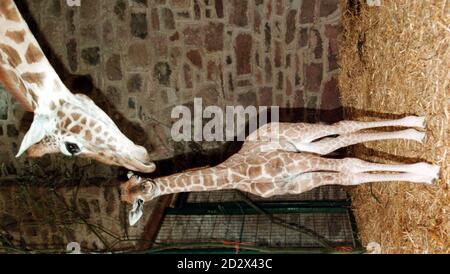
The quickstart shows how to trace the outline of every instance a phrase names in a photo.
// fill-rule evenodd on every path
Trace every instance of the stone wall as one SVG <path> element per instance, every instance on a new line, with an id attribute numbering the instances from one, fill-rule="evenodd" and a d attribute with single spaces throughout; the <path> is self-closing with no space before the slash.
<path id="1" fill-rule="evenodd" d="M 335 78 L 337 71 L 336 57 L 339 16 L 338 0 L 236 0 L 231 1 L 215 0 L 159 0 L 155 1 L 123 0 L 83 1 L 81 7 L 68 7 L 63 0 L 47 0 L 39 1 L 27 0 L 25 5 L 37 25 L 29 24 L 40 33 L 39 39 L 42 44 L 46 41 L 49 48 L 48 54 L 64 80 L 70 85 L 79 85 L 77 89 L 92 96 L 97 102 L 106 98 L 127 121 L 137 123 L 146 133 L 148 137 L 130 136 L 153 150 L 153 160 L 164 159 L 188 152 L 193 148 L 188 144 L 172 142 L 169 134 L 171 125 L 170 112 L 175 105 L 192 104 L 194 97 L 203 97 L 205 105 L 277 105 L 284 108 L 306 108 L 318 111 L 308 112 L 309 117 L 298 117 L 298 120 L 339 120 L 339 116 L 330 115 L 326 110 L 340 108 Z M 8 163 L 9 172 L 22 172 L 24 166 L 33 164 L 49 166 L 57 162 L 53 169 L 59 170 L 63 164 L 69 173 L 75 165 L 85 165 L 83 160 L 61 161 L 62 155 L 45 161 L 24 159 L 14 160 L 13 156 L 32 118 L 24 114 L 20 107 L 2 90 L 0 97 L 0 137 L 2 156 L 1 160 Z M 75 78 L 75 84 L 68 81 L 78 75 L 87 75 L 91 85 L 85 83 L 87 78 Z M 97 165 L 88 172 L 100 172 Z M 102 166 L 101 172 L 106 173 L 111 169 Z M 126 127 L 122 126 L 122 130 L 130 135 Z"/>
<path id="2" fill-rule="evenodd" d="M 196 155 L 206 155 L 214 149 L 223 150 L 223 143 L 196 142 L 174 143 L 170 137 L 170 127 L 174 121 L 169 116 L 175 105 L 192 105 L 193 97 L 202 97 L 205 105 L 217 105 L 223 107 L 227 105 L 277 105 L 285 109 L 308 109 L 290 120 L 297 121 L 336 121 L 342 118 L 336 80 L 338 71 L 337 54 L 340 14 L 337 0 L 113 0 L 82 1 L 81 7 L 68 7 L 63 0 L 26 0 L 17 1 L 49 58 L 69 87 L 76 91 L 88 94 L 113 118 L 131 139 L 151 149 L 154 160 L 169 159 L 192 152 Z M 101 177 L 116 176 L 118 169 L 82 159 L 70 159 L 60 155 L 46 156 L 40 159 L 13 158 L 33 116 L 24 113 L 20 106 L 4 91 L 0 89 L 0 174 L 4 177 L 44 175 L 50 173 L 71 176 Z M 107 205 L 105 198 L 99 193 L 97 205 Z M 136 126 L 142 130 L 146 134 L 134 133 Z M 117 205 L 112 215 L 119 216 Z M 4 192 L 16 191 L 4 186 Z"/>

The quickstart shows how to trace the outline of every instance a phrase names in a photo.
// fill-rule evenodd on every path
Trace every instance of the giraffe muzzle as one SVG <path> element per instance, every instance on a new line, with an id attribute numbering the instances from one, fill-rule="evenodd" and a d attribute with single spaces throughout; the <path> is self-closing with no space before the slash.
<path id="1" fill-rule="evenodd" d="M 138 164 L 134 167 L 136 167 L 135 171 L 137 171 L 147 173 L 151 173 L 155 171 L 156 170 L 156 166 L 155 163 L 151 162 L 143 162 Z"/>
<path id="2" fill-rule="evenodd" d="M 155 171 L 156 167 L 155 163 L 150 160 L 149 154 L 145 148 L 141 146 L 133 144 L 133 148 L 127 150 L 126 154 L 118 154 L 116 159 L 117 159 L 116 165 L 122 166 L 130 170 L 145 173 L 151 173 Z"/>
<path id="3" fill-rule="evenodd" d="M 128 161 L 124 163 L 120 163 L 120 165 L 122 165 L 127 168 L 131 170 L 140 172 L 145 173 L 151 173 L 155 171 L 156 170 L 156 166 L 154 162 L 149 161 L 145 158 L 146 159 L 138 159 L 135 157 L 131 157 L 130 161 Z"/>

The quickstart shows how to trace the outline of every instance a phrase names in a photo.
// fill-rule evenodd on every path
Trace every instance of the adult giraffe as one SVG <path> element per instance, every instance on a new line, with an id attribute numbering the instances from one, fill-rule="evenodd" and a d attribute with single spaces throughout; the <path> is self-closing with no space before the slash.
<path id="1" fill-rule="evenodd" d="M 361 142 L 391 139 L 405 139 L 422 142 L 425 137 L 425 133 L 412 128 L 398 131 L 386 132 L 359 132 L 365 129 L 391 126 L 425 128 L 425 117 L 409 116 L 401 119 L 370 122 L 342 121 L 332 125 L 328 125 L 300 123 L 271 123 L 263 126 L 248 136 L 241 150 L 217 166 L 184 172 L 156 179 L 144 178 L 129 173 L 129 180 L 121 185 L 121 200 L 133 205 L 129 215 L 130 224 L 136 223 L 142 215 L 144 202 L 166 194 L 194 191 L 207 191 L 229 189 L 236 189 L 264 197 L 276 195 L 297 194 L 302 193 L 323 185 L 356 185 L 369 182 L 402 181 L 430 184 L 439 178 L 439 166 L 423 162 L 412 164 L 399 164 L 395 165 L 371 163 L 356 158 L 332 159 L 320 157 L 341 148 Z M 395 173 L 368 173 L 375 171 L 390 172 Z"/>
<path id="2" fill-rule="evenodd" d="M 143 172 L 152 172 L 156 169 L 154 163 L 149 161 L 148 151 L 143 147 L 136 145 L 123 134 L 109 117 L 87 96 L 80 94 L 72 94 L 63 83 L 49 62 L 19 11 L 13 0 L 0 0 L 0 82 L 24 108 L 27 111 L 34 112 L 34 119 L 29 130 L 25 135 L 17 154 L 18 157 L 26 151 L 29 156 L 38 157 L 48 153 L 62 153 L 69 156 L 77 156 L 95 159 L 106 164 L 122 166 L 132 170 Z"/>

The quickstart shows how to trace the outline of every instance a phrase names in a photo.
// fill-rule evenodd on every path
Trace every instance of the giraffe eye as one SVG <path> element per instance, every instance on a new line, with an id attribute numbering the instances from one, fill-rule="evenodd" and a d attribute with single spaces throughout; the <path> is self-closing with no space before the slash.
<path id="1" fill-rule="evenodd" d="M 66 142 L 65 141 L 65 146 L 68 152 L 73 155 L 79 153 L 81 151 L 78 145 L 74 143 Z"/>

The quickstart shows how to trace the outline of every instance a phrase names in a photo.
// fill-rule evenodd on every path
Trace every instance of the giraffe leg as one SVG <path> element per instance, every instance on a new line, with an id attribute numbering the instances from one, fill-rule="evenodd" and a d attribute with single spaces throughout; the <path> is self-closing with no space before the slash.
<path id="1" fill-rule="evenodd" d="M 316 138 L 310 141 L 331 135 L 339 135 L 346 134 L 355 133 L 361 130 L 374 128 L 395 126 L 396 127 L 410 127 L 425 128 L 425 117 L 412 116 L 408 116 L 399 119 L 391 120 L 385 120 L 368 122 L 354 121 L 349 121 L 349 120 L 337 122 L 337 123 L 327 126 L 329 133 L 327 134 L 320 134 L 315 136 Z"/>
<path id="2" fill-rule="evenodd" d="M 431 184 L 437 179 L 432 176 L 406 172 L 406 173 L 385 174 L 363 173 L 356 173 L 350 175 L 351 179 L 347 185 L 357 185 L 365 183 L 377 182 L 398 181 L 405 181 L 415 183 L 420 183 Z"/>
<path id="3" fill-rule="evenodd" d="M 436 165 L 430 164 L 425 162 L 421 162 L 412 164 L 385 164 L 373 163 L 354 158 L 347 158 L 342 160 L 342 168 L 341 172 L 358 173 L 368 172 L 373 171 L 401 172 L 409 173 L 431 177 L 435 179 L 439 178 L 440 167 Z"/>
<path id="4" fill-rule="evenodd" d="M 410 127 L 425 128 L 425 117 L 412 116 L 408 116 L 403 118 L 392 120 L 387 120 L 367 122 L 355 121 L 344 121 L 338 122 L 330 126 L 334 128 L 335 134 L 344 134 L 353 133 L 361 130 L 373 128 L 394 126 L 399 127 Z"/>
<path id="5" fill-rule="evenodd" d="M 307 155 L 300 153 L 292 153 L 289 157 L 295 160 L 286 165 L 286 167 L 289 173 L 293 175 L 300 172 L 329 171 L 348 173 L 358 173 L 374 171 L 401 172 L 405 172 L 423 175 L 431 176 L 438 179 L 440 167 L 439 166 L 430 164 L 425 162 L 421 162 L 412 164 L 384 164 L 374 163 L 354 158 L 335 159 L 323 158 L 319 156 L 311 155 Z M 310 163 L 305 167 L 305 162 Z"/>
<path id="6" fill-rule="evenodd" d="M 415 183 L 420 183 L 431 184 L 436 179 L 430 176 L 411 173 L 381 174 L 359 173 L 322 172 L 310 172 L 308 173 L 303 173 L 291 178 L 284 183 L 276 184 L 276 188 L 268 196 L 278 195 L 295 194 L 300 194 L 320 186 L 327 185 L 342 185 L 346 186 L 364 184 L 364 183 L 381 182 L 404 181 Z"/>
<path id="7" fill-rule="evenodd" d="M 405 139 L 417 141 L 422 143 L 426 133 L 418 131 L 414 129 L 406 129 L 406 130 L 387 132 L 365 133 L 353 133 L 349 134 L 341 135 L 335 138 L 326 138 L 316 142 L 310 143 L 296 143 L 294 144 L 298 151 L 308 152 L 315 153 L 323 155 L 330 153 L 340 148 L 359 143 L 370 141 L 374 141 L 392 139 Z"/>
<path id="8" fill-rule="evenodd" d="M 374 121 L 370 122 L 352 121 L 347 120 L 338 122 L 331 125 L 311 124 L 306 124 L 302 123 L 296 124 L 288 124 L 289 132 L 286 137 L 292 142 L 298 142 L 307 143 L 327 136 L 354 133 L 361 130 L 373 128 L 394 126 L 399 127 L 410 127 L 425 128 L 425 117 L 412 116 L 408 116 L 400 119 L 390 120 Z"/>
<path id="9" fill-rule="evenodd" d="M 275 150 L 280 149 L 286 151 L 299 151 L 296 147 L 300 144 L 310 143 L 318 139 L 332 135 L 344 135 L 356 132 L 365 129 L 381 127 L 397 126 L 400 127 L 410 127 L 425 128 L 425 117 L 412 116 L 408 116 L 403 118 L 394 120 L 386 120 L 369 122 L 351 121 L 341 121 L 331 125 L 300 123 L 270 123 L 263 126 L 251 134 L 246 141 L 248 143 L 252 140 L 264 140 L 264 146 L 256 146 L 263 150 Z M 255 147 L 248 146 L 252 149 Z M 245 148 L 248 144 L 244 144 Z"/>

